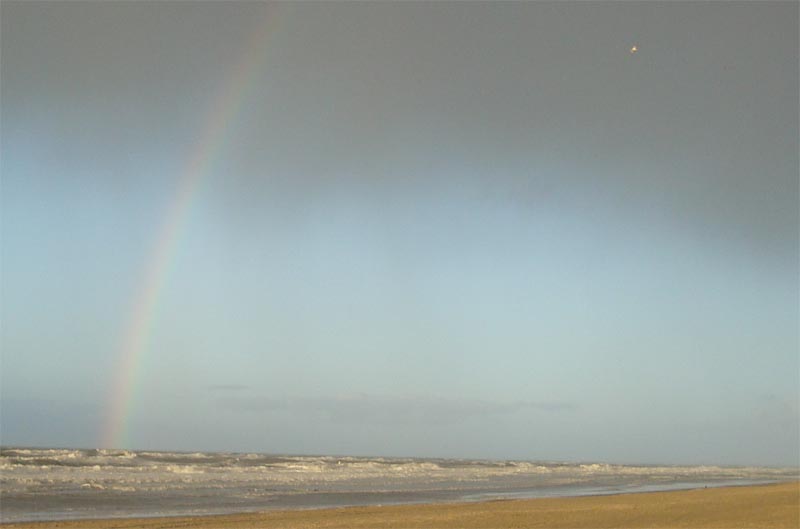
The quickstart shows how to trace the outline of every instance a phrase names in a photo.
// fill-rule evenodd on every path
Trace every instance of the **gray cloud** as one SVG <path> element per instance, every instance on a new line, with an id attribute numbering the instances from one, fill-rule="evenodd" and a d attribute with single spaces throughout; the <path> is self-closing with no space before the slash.
<path id="1" fill-rule="evenodd" d="M 243 391 L 249 389 L 249 386 L 245 385 L 237 384 L 216 384 L 207 386 L 207 390 L 214 392 L 234 392 Z"/>
<path id="2" fill-rule="evenodd" d="M 508 414 L 526 411 L 553 412 L 567 412 L 576 409 L 576 404 L 564 401 L 517 401 L 507 402 L 465 399 L 448 399 L 435 397 L 413 396 L 391 396 L 357 394 L 312 398 L 277 398 L 261 396 L 220 398 L 217 402 L 222 407 L 230 410 L 256 413 L 289 412 L 294 414 L 326 417 L 337 422 L 406 423 L 440 424 L 458 422 L 469 418 Z"/>

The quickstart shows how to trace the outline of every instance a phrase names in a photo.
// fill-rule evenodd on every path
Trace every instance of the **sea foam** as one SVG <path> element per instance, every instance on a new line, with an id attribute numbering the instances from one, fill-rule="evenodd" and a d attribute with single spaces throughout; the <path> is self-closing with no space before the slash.
<path id="1" fill-rule="evenodd" d="M 760 483 L 798 479 L 798 468 L 641 465 L 625 465 L 597 462 L 510 461 L 368 457 L 296 456 L 261 454 L 110 450 L 42 449 L 8 447 L 0 450 L 0 521 L 123 516 L 197 514 L 288 508 L 389 503 L 470 500 L 488 498 L 594 494 L 734 484 Z"/>

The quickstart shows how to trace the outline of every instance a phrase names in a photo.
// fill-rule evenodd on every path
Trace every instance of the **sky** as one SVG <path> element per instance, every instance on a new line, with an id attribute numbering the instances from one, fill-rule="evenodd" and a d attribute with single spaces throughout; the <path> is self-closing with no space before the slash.
<path id="1" fill-rule="evenodd" d="M 4 2 L 0 8 L 0 310 L 0 443 L 10 445 L 588 461 L 795 466 L 800 463 L 798 120 L 798 4 L 794 2 L 528 2 L 510 3 Z"/>

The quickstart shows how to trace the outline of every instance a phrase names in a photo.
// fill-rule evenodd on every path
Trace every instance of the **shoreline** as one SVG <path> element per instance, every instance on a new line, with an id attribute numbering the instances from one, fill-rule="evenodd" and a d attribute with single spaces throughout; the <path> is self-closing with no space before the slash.
<path id="1" fill-rule="evenodd" d="M 140 527 L 149 529 L 192 528 L 249 529 L 279 527 L 289 529 L 298 528 L 392 527 L 413 528 L 454 527 L 499 528 L 520 526 L 561 528 L 640 527 L 731 527 L 800 528 L 800 480 L 780 483 L 731 485 L 662 491 L 649 491 L 524 499 L 504 498 L 438 503 L 421 503 L 272 510 L 223 514 L 56 520 L 20 522 L 0 522 L 2 529 L 127 529 Z"/>
<path id="2" fill-rule="evenodd" d="M 558 486 L 515 491 L 485 492 L 461 496 L 453 499 L 407 500 L 389 500 L 381 502 L 320 504 L 316 505 L 278 506 L 233 510 L 221 509 L 195 513 L 160 513 L 148 514 L 134 513 L 126 515 L 112 516 L 101 514 L 86 517 L 21 519 L 4 521 L 0 517 L 0 527 L 5 528 L 11 525 L 38 524 L 148 519 L 181 519 L 260 514 L 279 512 L 314 511 L 346 509 L 353 508 L 446 505 L 467 505 L 500 501 L 522 501 L 542 499 L 559 499 L 604 497 L 635 494 L 648 494 L 687 491 L 693 490 L 775 485 L 794 483 L 796 479 L 748 481 L 735 480 L 720 482 L 682 482 L 665 485 L 642 485 L 621 490 L 599 490 L 603 487 L 590 487 L 586 489 L 574 489 L 570 487 L 569 492 L 562 492 Z"/>

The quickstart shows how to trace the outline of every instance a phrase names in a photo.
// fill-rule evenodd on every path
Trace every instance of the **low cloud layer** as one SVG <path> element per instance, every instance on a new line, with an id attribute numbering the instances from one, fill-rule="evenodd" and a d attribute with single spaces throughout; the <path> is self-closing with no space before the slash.
<path id="1" fill-rule="evenodd" d="M 457 422 L 473 417 L 482 417 L 520 412 L 558 412 L 573 411 L 576 407 L 575 403 L 560 401 L 518 401 L 508 402 L 462 399 L 451 399 L 417 396 L 405 396 L 399 397 L 362 394 L 311 398 L 278 398 L 262 396 L 220 398 L 217 402 L 222 407 L 234 411 L 260 413 L 287 412 L 295 414 L 326 417 L 337 422 L 368 422 L 417 423 L 436 424 Z"/>
<path id="2" fill-rule="evenodd" d="M 213 392 L 234 392 L 243 391 L 249 389 L 249 386 L 245 385 L 237 384 L 218 384 L 214 385 L 209 385 L 207 389 Z"/>

